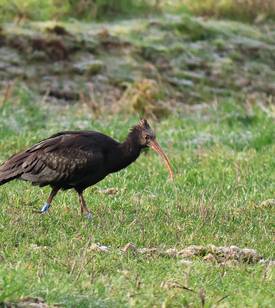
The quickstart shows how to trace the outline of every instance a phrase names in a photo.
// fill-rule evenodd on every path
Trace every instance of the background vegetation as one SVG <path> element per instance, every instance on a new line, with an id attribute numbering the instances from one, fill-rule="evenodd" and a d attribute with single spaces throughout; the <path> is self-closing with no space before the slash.
<path id="1" fill-rule="evenodd" d="M 0 0 L 1 13 L 1 20 L 23 19 L 34 20 L 46 20 L 53 19 L 62 20 L 70 18 L 80 18 L 88 20 L 117 18 L 124 16 L 144 15 L 153 14 L 170 11 L 175 12 L 188 12 L 200 15 L 222 18 L 238 19 L 244 21 L 260 21 L 266 19 L 275 17 L 275 4 L 273 0 L 176 0 L 172 1 L 168 0 L 82 0 L 43 0 L 39 1 L 33 0 L 27 0 L 23 1 L 17 0 Z"/>
<path id="2" fill-rule="evenodd" d="M 198 0 L 183 0 L 179 2 L 184 4 L 192 13 L 201 15 L 206 16 L 210 16 L 218 18 L 224 18 L 235 19 L 245 21 L 254 21 L 259 22 L 265 19 L 275 17 L 275 2 L 272 0 L 214 0 L 204 0 L 206 1 Z"/>

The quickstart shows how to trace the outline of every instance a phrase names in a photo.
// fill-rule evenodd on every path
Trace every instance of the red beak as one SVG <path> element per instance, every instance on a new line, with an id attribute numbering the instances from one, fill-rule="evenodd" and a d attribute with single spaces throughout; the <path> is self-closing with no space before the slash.
<path id="1" fill-rule="evenodd" d="M 161 148 L 160 146 L 155 139 L 153 140 L 151 140 L 149 146 L 163 158 L 165 162 L 167 168 L 169 172 L 170 178 L 172 181 L 173 179 L 173 173 L 171 165 L 168 158 Z"/>

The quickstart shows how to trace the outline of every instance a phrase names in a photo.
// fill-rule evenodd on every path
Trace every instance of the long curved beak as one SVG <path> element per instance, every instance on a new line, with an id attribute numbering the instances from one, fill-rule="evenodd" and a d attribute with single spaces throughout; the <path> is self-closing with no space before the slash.
<path id="1" fill-rule="evenodd" d="M 149 146 L 163 158 L 165 162 L 167 168 L 169 172 L 170 178 L 172 181 L 174 176 L 171 165 L 168 158 L 155 139 L 152 139 L 150 142 Z"/>

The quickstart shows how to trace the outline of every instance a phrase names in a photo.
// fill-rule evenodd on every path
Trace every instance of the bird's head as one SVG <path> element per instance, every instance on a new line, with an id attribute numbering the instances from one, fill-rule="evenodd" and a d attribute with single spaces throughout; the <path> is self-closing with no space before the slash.
<path id="1" fill-rule="evenodd" d="M 146 119 L 141 119 L 139 123 L 135 126 L 133 127 L 132 131 L 135 135 L 138 143 L 142 148 L 150 147 L 151 148 L 161 156 L 165 162 L 165 163 L 170 175 L 170 178 L 173 179 L 173 173 L 171 165 L 168 158 L 158 143 L 156 139 L 156 135 L 155 134 L 148 123 Z"/>

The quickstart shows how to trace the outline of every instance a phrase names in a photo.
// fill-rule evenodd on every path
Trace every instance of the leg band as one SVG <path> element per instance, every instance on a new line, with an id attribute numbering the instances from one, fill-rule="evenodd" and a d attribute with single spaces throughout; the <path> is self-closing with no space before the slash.
<path id="1" fill-rule="evenodd" d="M 51 205 L 50 204 L 46 202 L 43 206 L 40 211 L 42 213 L 46 213 L 49 209 Z"/>

